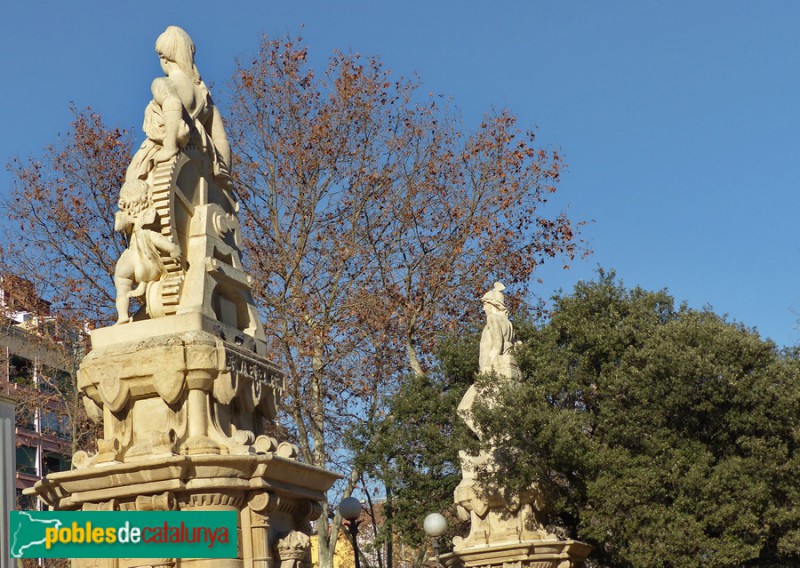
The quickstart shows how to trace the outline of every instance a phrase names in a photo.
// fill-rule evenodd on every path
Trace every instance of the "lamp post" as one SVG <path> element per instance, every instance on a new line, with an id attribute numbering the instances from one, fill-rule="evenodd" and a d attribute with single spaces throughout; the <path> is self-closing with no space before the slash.
<path id="1" fill-rule="evenodd" d="M 440 563 L 439 556 L 440 550 L 439 537 L 445 533 L 447 528 L 447 523 L 445 517 L 438 513 L 431 513 L 424 519 L 423 527 L 426 534 L 431 537 L 436 559 L 436 568 L 440 568 Z"/>
<path id="2" fill-rule="evenodd" d="M 358 544 L 357 540 L 359 519 L 362 509 L 361 503 L 355 498 L 351 497 L 347 497 L 340 502 L 338 509 L 342 518 L 348 521 L 348 529 L 352 538 L 355 560 L 355 568 L 360 568 L 360 562 Z"/>

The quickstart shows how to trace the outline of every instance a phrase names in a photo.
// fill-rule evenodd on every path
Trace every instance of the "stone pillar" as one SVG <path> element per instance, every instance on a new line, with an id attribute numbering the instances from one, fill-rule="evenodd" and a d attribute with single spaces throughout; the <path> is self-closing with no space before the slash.
<path id="1" fill-rule="evenodd" d="M 5 565 L 9 557 L 9 533 L 7 525 L 10 511 L 15 509 L 15 475 L 16 471 L 15 456 L 15 408 L 14 401 L 0 395 L 0 564 Z"/>
<path id="2" fill-rule="evenodd" d="M 249 568 L 273 568 L 273 559 L 269 535 L 270 524 L 268 515 L 271 498 L 269 492 L 260 492 L 252 495 L 247 509 L 242 512 L 242 534 L 243 542 L 251 551 L 252 556 L 249 560 Z"/>

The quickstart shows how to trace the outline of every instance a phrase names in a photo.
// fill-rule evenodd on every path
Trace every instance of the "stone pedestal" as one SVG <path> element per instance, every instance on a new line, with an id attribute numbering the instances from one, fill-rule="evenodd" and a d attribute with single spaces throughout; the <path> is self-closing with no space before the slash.
<path id="1" fill-rule="evenodd" d="M 94 511 L 101 510 L 141 511 L 164 510 L 234 510 L 238 512 L 239 525 L 238 530 L 239 552 L 237 559 L 73 559 L 73 567 L 131 568 L 137 566 L 272 568 L 277 565 L 278 543 L 295 533 L 299 535 L 296 539 L 307 542 L 308 521 L 320 515 L 319 503 L 335 477 L 328 472 L 278 455 L 273 451 L 249 455 L 175 456 L 142 460 L 131 464 L 117 463 L 49 475 L 37 488 L 39 496 L 57 509 Z M 304 558 L 308 551 L 307 547 L 293 553 Z"/>
<path id="2" fill-rule="evenodd" d="M 524 492 L 488 492 L 472 474 L 474 470 L 468 466 L 464 468 L 465 475 L 454 494 L 460 519 L 470 521 L 470 533 L 466 538 L 454 537 L 454 552 L 442 557 L 445 564 L 454 568 L 478 567 L 483 568 L 581 568 L 592 547 L 578 541 L 561 539 L 556 535 L 547 531 L 536 517 L 545 505 L 540 492 L 535 486 Z M 491 461 L 488 455 L 471 458 L 462 457 L 462 464 L 475 465 L 475 461 Z"/>
<path id="3" fill-rule="evenodd" d="M 326 491 L 339 476 L 296 460 L 298 450 L 294 445 L 266 436 L 263 426 L 276 415 L 276 400 L 283 387 L 283 373 L 260 354 L 253 342 L 250 350 L 223 339 L 225 325 L 199 314 L 169 316 L 97 330 L 92 337 L 94 349 L 81 363 L 79 381 L 90 416 L 103 420 L 104 434 L 96 453 L 78 452 L 74 457 L 75 470 L 51 474 L 35 486 L 35 493 L 51 507 L 61 510 L 108 511 L 197 510 L 236 510 L 239 518 L 239 553 L 237 559 L 141 559 L 73 560 L 73 566 L 82 568 L 184 567 L 276 567 L 279 542 L 293 542 L 292 559 L 304 559 L 309 547 L 302 547 L 310 520 L 318 518 Z"/>
<path id="4" fill-rule="evenodd" d="M 573 540 L 554 539 L 544 539 L 530 540 L 523 542 L 486 545 L 464 549 L 442 556 L 440 560 L 446 566 L 456 568 L 487 568 L 491 567 L 506 568 L 570 568 L 581 567 L 591 550 L 589 545 Z"/>
<path id="5" fill-rule="evenodd" d="M 97 330 L 92 336 L 94 350 L 82 361 L 77 382 L 86 395 L 85 404 L 90 415 L 104 421 L 104 438 L 98 454 L 91 458 L 76 454 L 77 466 L 137 461 L 158 455 L 231 454 L 246 454 L 279 448 L 277 441 L 263 438 L 265 421 L 276 417 L 276 398 L 283 388 L 284 374 L 253 348 L 249 349 L 221 338 L 236 337 L 236 329 L 226 334 L 226 326 L 197 313 L 171 316 Z M 285 444 L 279 450 L 286 457 L 294 451 Z"/>

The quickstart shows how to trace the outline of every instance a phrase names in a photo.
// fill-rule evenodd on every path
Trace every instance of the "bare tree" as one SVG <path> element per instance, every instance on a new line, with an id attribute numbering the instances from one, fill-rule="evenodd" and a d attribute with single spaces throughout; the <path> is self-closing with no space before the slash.
<path id="1" fill-rule="evenodd" d="M 335 52 L 324 73 L 317 75 L 308 63 L 306 49 L 299 40 L 264 41 L 257 56 L 238 68 L 233 87 L 232 128 L 240 192 L 245 211 L 250 264 L 266 311 L 266 326 L 276 354 L 289 371 L 289 394 L 284 404 L 307 461 L 321 467 L 336 464 L 351 471 L 343 494 L 349 494 L 361 472 L 342 462 L 341 437 L 355 420 L 373 420 L 382 416 L 381 393 L 391 392 L 406 372 L 422 373 L 437 336 L 465 318 L 477 294 L 494 278 L 501 277 L 510 284 L 527 283 L 537 265 L 552 257 L 573 258 L 579 248 L 574 226 L 564 213 L 541 212 L 558 179 L 561 162 L 558 153 L 535 148 L 532 134 L 518 131 L 515 117 L 508 111 L 490 113 L 475 132 L 467 132 L 455 111 L 436 97 L 421 96 L 414 81 L 393 78 L 378 59 Z M 329 567 L 341 518 L 334 514 L 332 525 L 320 524 L 320 565 Z"/>
<path id="2" fill-rule="evenodd" d="M 68 132 L 59 136 L 59 141 L 46 149 L 42 157 L 25 160 L 14 159 L 7 167 L 12 175 L 13 182 L 9 196 L 1 202 L 10 220 L 2 241 L 2 261 L 6 272 L 22 276 L 36 284 L 37 291 L 52 302 L 53 310 L 63 317 L 85 325 L 96 326 L 111 321 L 114 304 L 113 277 L 114 265 L 125 245 L 121 236 L 114 232 L 114 218 L 119 192 L 132 151 L 132 139 L 125 130 L 105 127 L 100 116 L 89 109 L 80 112 L 73 108 L 74 119 Z"/>

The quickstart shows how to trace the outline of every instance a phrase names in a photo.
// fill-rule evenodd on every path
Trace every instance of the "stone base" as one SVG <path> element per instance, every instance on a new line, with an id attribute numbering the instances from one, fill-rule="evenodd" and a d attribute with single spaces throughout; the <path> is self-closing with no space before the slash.
<path id="1" fill-rule="evenodd" d="M 491 453 L 483 452 L 475 457 L 468 456 L 461 451 L 463 480 L 455 489 L 454 496 L 459 518 L 464 521 L 470 521 L 470 531 L 467 537 L 454 537 L 453 542 L 455 551 L 464 549 L 508 542 L 548 541 L 559 538 L 546 530 L 536 515 L 544 508 L 543 496 L 535 485 L 522 492 L 510 492 L 505 490 L 491 491 L 481 486 L 480 482 L 474 477 L 477 467 L 484 467 L 494 461 Z"/>
<path id="2" fill-rule="evenodd" d="M 440 557 L 441 563 L 449 568 L 495 568 L 583 568 L 585 560 L 591 551 L 592 547 L 579 541 L 555 539 L 551 540 L 531 540 L 523 542 L 495 544 L 462 549 Z"/>
<path id="3" fill-rule="evenodd" d="M 84 404 L 90 417 L 104 423 L 104 437 L 98 443 L 98 454 L 76 455 L 73 461 L 78 467 L 145 460 L 156 455 L 253 454 L 261 447 L 278 446 L 278 440 L 264 440 L 266 421 L 273 420 L 277 413 L 277 400 L 283 388 L 284 375 L 273 363 L 255 352 L 203 329 L 191 329 L 150 337 L 146 336 L 156 324 L 176 328 L 206 325 L 202 317 L 180 315 L 116 326 L 94 331 L 92 337 L 94 348 L 82 361 L 78 374 L 78 385 L 85 394 Z M 135 339 L 141 333 L 146 334 L 142 339 Z"/>
<path id="4" fill-rule="evenodd" d="M 30 491 L 56 510 L 113 511 L 144 511 L 163 510 L 188 511 L 209 510 L 236 511 L 238 515 L 238 559 L 77 559 L 72 562 L 73 568 L 193 567 L 198 568 L 271 568 L 278 565 L 295 568 L 309 555 L 308 536 L 309 522 L 319 516 L 326 491 L 339 476 L 328 471 L 280 456 L 273 452 L 251 455 L 176 455 L 128 463 L 103 464 L 82 469 L 50 474 Z"/>

